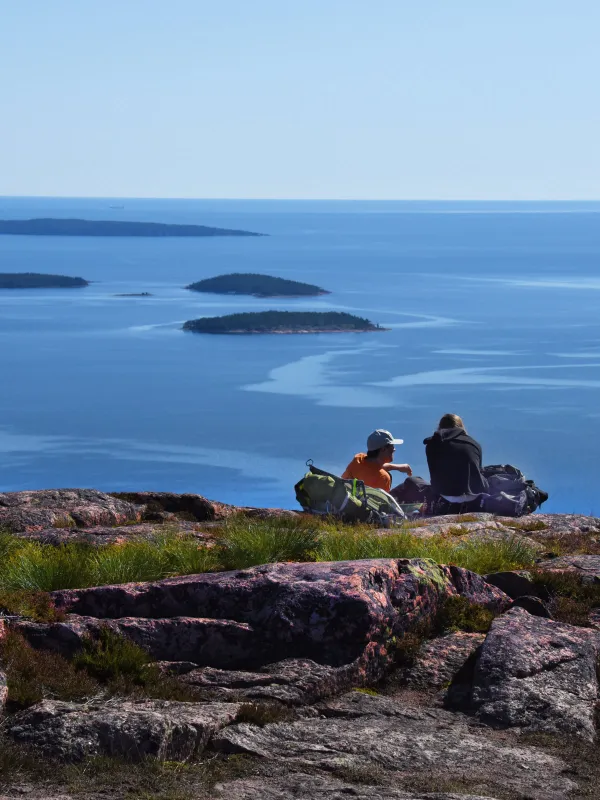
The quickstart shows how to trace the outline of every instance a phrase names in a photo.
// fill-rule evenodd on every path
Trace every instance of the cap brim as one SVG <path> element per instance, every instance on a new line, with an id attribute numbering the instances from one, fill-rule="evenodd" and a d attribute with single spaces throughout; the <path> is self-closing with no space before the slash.
<path id="1" fill-rule="evenodd" d="M 400 445 L 404 443 L 404 440 L 400 439 L 392 439 L 390 443 L 394 444 L 398 444 Z"/>

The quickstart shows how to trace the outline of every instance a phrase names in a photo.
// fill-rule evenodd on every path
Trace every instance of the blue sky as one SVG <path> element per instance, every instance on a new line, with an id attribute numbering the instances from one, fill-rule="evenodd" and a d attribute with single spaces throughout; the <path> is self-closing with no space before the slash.
<path id="1" fill-rule="evenodd" d="M 0 195 L 287 198 L 544 199 L 598 199 L 600 195 L 600 46 L 600 2 L 593 0 L 202 0 L 0 0 L 0 76 L 2 80 L 0 130 Z"/>

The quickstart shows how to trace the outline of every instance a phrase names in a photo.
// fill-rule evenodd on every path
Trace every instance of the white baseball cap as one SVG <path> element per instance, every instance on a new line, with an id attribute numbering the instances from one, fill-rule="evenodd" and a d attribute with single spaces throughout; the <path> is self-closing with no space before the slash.
<path id="1" fill-rule="evenodd" d="M 377 450 L 391 444 L 398 445 L 403 444 L 403 439 L 395 439 L 389 431 L 381 429 L 378 429 L 369 435 L 367 442 L 367 450 L 370 451 Z"/>

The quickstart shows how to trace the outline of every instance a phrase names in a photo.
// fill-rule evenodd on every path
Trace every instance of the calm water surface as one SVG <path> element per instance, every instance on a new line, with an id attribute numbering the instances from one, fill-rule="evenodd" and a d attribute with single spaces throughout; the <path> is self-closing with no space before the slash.
<path id="1" fill-rule="evenodd" d="M 306 458 L 339 473 L 375 427 L 385 427 L 406 440 L 396 455 L 426 477 L 423 440 L 443 412 L 461 413 L 470 431 L 483 445 L 486 463 L 515 463 L 552 495 L 547 510 L 600 514 L 597 486 L 600 415 L 600 204 L 361 203 L 0 198 L 0 218 L 72 217 L 208 224 L 269 233 L 269 237 L 197 239 L 73 238 L 0 236 L 0 271 L 38 271 L 80 276 L 95 282 L 84 290 L 0 291 L 0 491 L 81 485 L 107 490 L 146 489 L 198 492 L 228 502 L 295 507 L 293 485 L 303 473 Z M 201 316 L 270 308 L 343 310 L 365 316 L 391 329 L 388 333 L 245 337 L 194 335 L 180 331 L 183 321 Z M 228 271 L 259 271 L 321 284 L 333 294 L 310 300 L 269 300 L 196 295 L 182 288 L 192 281 Z M 151 291 L 151 298 L 118 298 L 117 293 Z"/>

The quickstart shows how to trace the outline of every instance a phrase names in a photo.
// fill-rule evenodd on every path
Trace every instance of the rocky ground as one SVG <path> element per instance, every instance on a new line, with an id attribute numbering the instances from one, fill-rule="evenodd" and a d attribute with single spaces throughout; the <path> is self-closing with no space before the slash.
<path id="1" fill-rule="evenodd" d="M 555 600 L 531 573 L 515 572 L 481 576 L 460 568 L 417 559 L 382 559 L 324 563 L 278 563 L 237 571 L 183 576 L 152 582 L 52 592 L 58 619 L 42 622 L 15 616 L 0 621 L 1 636 L 17 632 L 37 650 L 73 659 L 108 629 L 145 649 L 158 669 L 193 699 L 182 700 L 96 695 L 77 701 L 49 697 L 20 711 L 7 706 L 0 743 L 0 800 L 25 796 L 55 800 L 117 797 L 169 799 L 204 798 L 291 800 L 359 798 L 411 800 L 477 800 L 482 798 L 552 800 L 600 797 L 597 734 L 600 617 L 593 609 L 572 625 L 557 617 Z M 110 496 L 91 490 L 0 493 L 0 527 L 18 536 L 56 544 L 81 540 L 97 546 L 146 534 L 166 525 L 210 542 L 221 521 L 236 512 L 262 517 L 288 515 L 293 512 L 232 508 L 195 495 L 140 493 Z M 535 515 L 515 520 L 481 515 L 421 520 L 411 530 L 423 538 L 440 532 L 464 538 L 518 535 L 538 543 L 540 559 L 535 569 L 555 577 L 576 576 L 582 587 L 593 587 L 600 579 L 600 519 L 576 515 Z M 483 632 L 438 627 L 441 611 L 463 605 L 489 615 L 491 627 Z M 6 682 L 0 681 L 0 698 L 6 700 Z"/>

